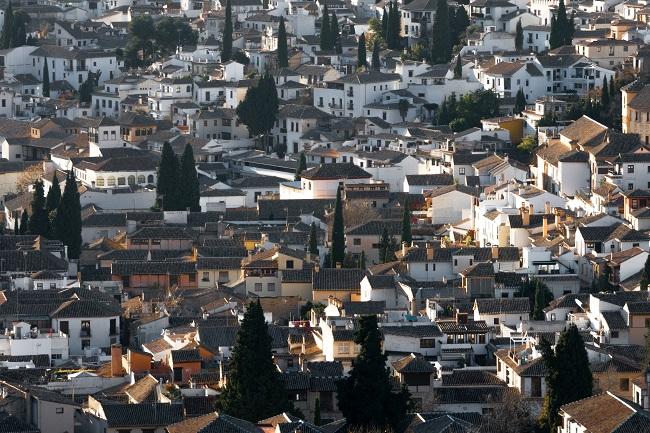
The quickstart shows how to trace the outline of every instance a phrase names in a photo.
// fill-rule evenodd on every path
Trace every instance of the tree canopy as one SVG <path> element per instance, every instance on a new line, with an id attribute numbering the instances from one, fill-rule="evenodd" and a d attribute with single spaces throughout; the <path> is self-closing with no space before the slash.
<path id="1" fill-rule="evenodd" d="M 345 231 L 341 193 L 342 195 L 341 186 L 337 190 L 335 206 L 332 229 L 331 245 L 330 254 L 331 266 L 336 267 L 337 263 L 343 264 L 345 257 Z"/>
<path id="2" fill-rule="evenodd" d="M 82 226 L 80 197 L 74 172 L 69 171 L 67 175 L 63 193 L 56 214 L 54 221 L 54 229 L 55 237 L 64 243 L 68 248 L 68 257 L 72 259 L 78 259 L 81 251 L 82 240 L 81 233 Z"/>
<path id="3" fill-rule="evenodd" d="M 279 105 L 274 78 L 267 72 L 260 79 L 256 85 L 249 88 L 244 99 L 238 106 L 236 110 L 238 118 L 248 127 L 249 131 L 254 137 L 263 134 L 268 134 L 275 124 L 277 117 Z M 260 113 L 265 113 L 261 117 Z"/>
<path id="4" fill-rule="evenodd" d="M 278 34 L 278 46 L 277 50 L 278 62 L 278 67 L 283 68 L 288 67 L 288 57 L 287 36 L 285 26 L 284 17 L 281 16 L 279 25 Z"/>

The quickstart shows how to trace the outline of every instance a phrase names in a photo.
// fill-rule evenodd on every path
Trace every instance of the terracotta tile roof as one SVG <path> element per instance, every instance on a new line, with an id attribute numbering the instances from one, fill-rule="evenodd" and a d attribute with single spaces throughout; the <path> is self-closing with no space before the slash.
<path id="1" fill-rule="evenodd" d="M 559 410 L 569 415 L 573 421 L 583 426 L 589 433 L 612 433 L 624 422 L 632 416 L 636 411 L 621 400 L 612 395 L 607 393 L 594 396 L 564 405 Z"/>

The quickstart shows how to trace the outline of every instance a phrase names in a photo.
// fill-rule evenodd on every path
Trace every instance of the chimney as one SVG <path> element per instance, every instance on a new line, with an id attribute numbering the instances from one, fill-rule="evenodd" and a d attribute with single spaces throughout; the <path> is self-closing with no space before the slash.
<path id="1" fill-rule="evenodd" d="M 402 256 L 405 256 L 407 254 L 408 250 L 408 245 L 406 241 L 402 241 L 401 246 L 401 250 Z"/>
<path id="2" fill-rule="evenodd" d="M 530 223 L 530 214 L 528 210 L 524 208 L 521 216 L 522 218 L 522 223 L 524 227 L 528 227 Z"/>
<path id="3" fill-rule="evenodd" d="M 548 237 L 548 219 L 546 215 L 544 215 L 543 218 L 543 237 L 546 238 Z"/>
<path id="4" fill-rule="evenodd" d="M 545 204 L 545 208 L 544 213 L 549 214 L 551 213 L 551 206 L 549 201 L 546 201 Z"/>
<path id="5" fill-rule="evenodd" d="M 529 212 L 530 215 L 531 213 L 531 216 L 534 212 L 534 208 L 533 204 L 529 204 L 528 208 Z"/>
<path id="6" fill-rule="evenodd" d="M 122 377 L 122 346 L 119 344 L 115 344 L 111 346 L 111 377 Z"/>
<path id="7" fill-rule="evenodd" d="M 341 269 L 342 267 L 342 266 L 341 262 L 336 262 L 336 269 Z"/>
<path id="8" fill-rule="evenodd" d="M 561 221 L 561 218 L 559 209 L 555 209 L 555 213 L 554 211 L 555 217 L 555 224 L 556 228 L 558 227 Z"/>
<path id="9" fill-rule="evenodd" d="M 466 313 L 461 313 L 459 309 L 457 309 L 456 312 L 456 322 L 459 324 L 464 324 L 468 323 L 468 314 Z"/>
<path id="10" fill-rule="evenodd" d="M 427 242 L 425 245 L 427 261 L 432 261 L 433 259 L 433 248 L 431 244 L 432 243 Z"/>
<path id="11" fill-rule="evenodd" d="M 492 245 L 491 248 L 491 256 L 493 260 L 498 260 L 499 256 L 499 247 L 496 245 Z"/>

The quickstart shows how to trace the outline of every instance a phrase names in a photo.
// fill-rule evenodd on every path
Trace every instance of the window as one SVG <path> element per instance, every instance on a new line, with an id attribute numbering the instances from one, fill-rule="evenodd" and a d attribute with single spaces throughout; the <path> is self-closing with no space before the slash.
<path id="1" fill-rule="evenodd" d="M 435 346 L 435 339 L 423 338 L 424 339 L 420 339 L 420 348 L 434 348 Z"/>
<path id="2" fill-rule="evenodd" d="M 629 389 L 629 378 L 621 378 L 620 380 L 619 387 L 621 391 L 628 391 Z"/>
<path id="3" fill-rule="evenodd" d="M 218 276 L 218 282 L 222 283 L 226 283 L 230 280 L 228 271 L 219 271 Z"/>
<path id="4" fill-rule="evenodd" d="M 346 343 L 339 343 L 338 348 L 339 355 L 340 354 L 349 354 L 350 352 L 350 347 L 349 343 L 345 342 Z"/>
<path id="5" fill-rule="evenodd" d="M 109 187 L 114 186 L 115 186 L 115 177 L 111 176 L 109 176 L 107 182 Z"/>
<path id="6" fill-rule="evenodd" d="M 275 283 L 268 283 L 267 286 L 267 290 L 270 292 L 274 292 L 275 290 Z"/>
<path id="7" fill-rule="evenodd" d="M 610 334 L 611 338 L 619 338 L 619 331 L 611 331 Z"/>
<path id="8" fill-rule="evenodd" d="M 465 175 L 465 169 L 464 167 L 460 167 L 459 170 L 459 175 Z"/>
<path id="9" fill-rule="evenodd" d="M 286 263 L 286 269 L 294 269 L 294 261 L 292 260 L 287 260 Z"/>
<path id="10" fill-rule="evenodd" d="M 191 283 L 195 283 L 196 281 L 196 274 L 194 273 L 192 273 L 188 275 L 189 282 Z"/>
<path id="11" fill-rule="evenodd" d="M 262 290 L 262 283 L 255 283 L 254 290 L 257 292 L 261 292 Z"/>
<path id="12" fill-rule="evenodd" d="M 67 321 L 60 321 L 59 324 L 59 331 L 67 335 L 69 334 L 69 322 Z"/>
<path id="13" fill-rule="evenodd" d="M 353 238 L 353 245 L 354 245 L 358 246 L 361 245 L 361 239 L 359 238 Z"/>
<path id="14" fill-rule="evenodd" d="M 204 282 L 208 282 L 210 280 L 209 277 L 209 272 L 202 272 L 202 277 L 201 281 Z"/>
<path id="15" fill-rule="evenodd" d="M 634 184 L 632 183 L 628 183 L 628 190 L 633 190 L 634 188 Z"/>
<path id="16" fill-rule="evenodd" d="M 135 176 L 131 175 L 132 176 L 128 176 L 128 184 L 131 185 L 135 185 Z"/>
<path id="17" fill-rule="evenodd" d="M 145 182 L 145 176 L 143 175 L 139 175 L 137 178 L 137 183 L 140 184 L 144 184 Z"/>
<path id="18" fill-rule="evenodd" d="M 90 337 L 91 335 L 90 321 L 81 321 L 81 329 L 80 331 L 81 337 Z"/>
<path id="19" fill-rule="evenodd" d="M 81 342 L 81 349 L 83 350 L 89 347 L 90 347 L 90 340 L 88 339 L 82 339 Z"/>
<path id="20" fill-rule="evenodd" d="M 64 408 L 62 407 L 57 407 L 55 410 L 56 414 L 63 414 L 64 412 Z"/>
<path id="21" fill-rule="evenodd" d="M 499 323 L 499 318 L 494 318 L 493 320 L 493 324 L 496 325 L 500 324 Z"/>
<path id="22" fill-rule="evenodd" d="M 627 167 L 627 172 L 630 173 L 634 173 L 634 166 L 633 164 L 629 164 Z"/>

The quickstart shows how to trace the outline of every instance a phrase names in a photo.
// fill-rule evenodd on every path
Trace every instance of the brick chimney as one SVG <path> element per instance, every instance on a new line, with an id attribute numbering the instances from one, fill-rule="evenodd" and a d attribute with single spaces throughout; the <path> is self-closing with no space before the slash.
<path id="1" fill-rule="evenodd" d="M 524 227 L 528 227 L 530 223 L 530 213 L 528 209 L 524 207 L 522 207 L 521 212 L 522 224 Z"/>
<path id="2" fill-rule="evenodd" d="M 499 256 L 499 249 L 498 245 L 492 245 L 491 248 L 491 258 L 494 260 L 498 260 Z"/>
<path id="3" fill-rule="evenodd" d="M 427 261 L 429 261 L 433 260 L 433 248 L 431 244 L 432 243 L 427 242 L 425 245 Z"/>
<path id="4" fill-rule="evenodd" d="M 551 206 L 549 201 L 546 201 L 545 204 L 545 208 L 544 213 L 546 214 L 550 214 L 551 212 Z"/>
<path id="5" fill-rule="evenodd" d="M 546 238 L 548 237 L 548 218 L 545 214 L 543 217 L 543 237 Z"/>
<path id="6" fill-rule="evenodd" d="M 111 346 L 111 377 L 122 377 L 122 348 L 121 344 L 115 344 Z"/>

